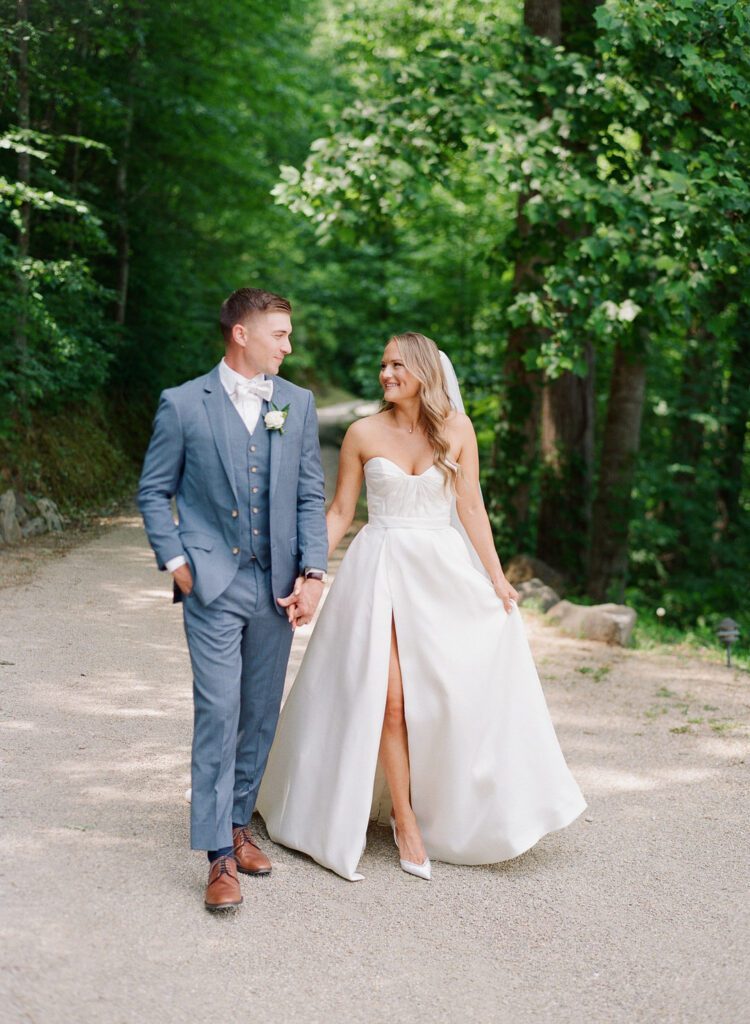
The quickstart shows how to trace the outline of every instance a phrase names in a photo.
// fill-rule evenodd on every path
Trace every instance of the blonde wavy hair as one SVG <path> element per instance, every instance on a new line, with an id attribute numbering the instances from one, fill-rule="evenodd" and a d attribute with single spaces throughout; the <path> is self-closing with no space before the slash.
<path id="1" fill-rule="evenodd" d="M 420 383 L 420 409 L 419 424 L 433 449 L 435 466 L 444 474 L 447 483 L 454 489 L 458 473 L 458 466 L 448 458 L 449 444 L 443 432 L 446 420 L 452 409 L 446 386 L 438 347 L 433 340 L 417 332 L 407 332 L 390 337 L 388 344 L 396 342 L 406 369 L 415 376 Z M 388 411 L 394 408 L 394 403 L 383 400 L 381 409 Z"/>

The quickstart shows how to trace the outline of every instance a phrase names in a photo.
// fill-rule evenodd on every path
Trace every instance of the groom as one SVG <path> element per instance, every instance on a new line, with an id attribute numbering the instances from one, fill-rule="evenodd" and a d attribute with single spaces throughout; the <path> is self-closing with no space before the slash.
<path id="1" fill-rule="evenodd" d="M 272 867 L 247 830 L 277 723 L 293 629 L 311 620 L 323 589 L 327 559 L 324 488 L 313 394 L 276 376 L 291 347 L 291 305 L 285 298 L 262 290 L 241 287 L 221 305 L 220 323 L 226 346 L 225 358 L 206 375 L 162 392 L 139 486 L 139 505 L 158 566 L 173 574 L 175 601 L 181 601 L 193 672 L 194 722 L 192 757 L 191 848 L 208 851 L 209 873 L 204 906 L 213 911 L 236 907 L 243 902 L 237 872 L 264 876 Z M 170 502 L 174 496 L 179 520 L 175 523 Z"/>

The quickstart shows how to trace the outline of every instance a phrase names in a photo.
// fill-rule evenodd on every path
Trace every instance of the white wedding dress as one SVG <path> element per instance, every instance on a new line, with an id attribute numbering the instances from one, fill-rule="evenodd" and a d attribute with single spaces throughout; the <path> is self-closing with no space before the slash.
<path id="1" fill-rule="evenodd" d="M 365 463 L 369 519 L 346 553 L 314 629 L 301 667 L 284 707 L 257 803 L 273 841 L 303 852 L 347 879 L 355 881 L 374 801 L 376 817 L 381 797 L 373 799 L 387 688 L 392 616 L 395 624 L 402 675 L 410 763 L 412 804 L 429 858 L 461 864 L 486 864 L 513 858 L 533 846 L 544 834 L 570 824 L 587 804 L 564 761 L 547 708 L 518 608 L 507 614 L 488 579 L 473 564 L 465 542 L 451 523 L 451 496 L 441 472 L 434 465 L 420 475 L 410 475 L 384 456 Z"/>

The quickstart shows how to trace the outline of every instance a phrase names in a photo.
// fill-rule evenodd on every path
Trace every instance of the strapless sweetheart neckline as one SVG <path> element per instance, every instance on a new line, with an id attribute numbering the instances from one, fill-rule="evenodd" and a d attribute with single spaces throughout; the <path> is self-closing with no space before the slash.
<path id="1" fill-rule="evenodd" d="M 396 468 L 401 473 L 405 476 L 411 478 L 419 478 L 424 476 L 431 470 L 436 469 L 434 463 L 425 470 L 417 474 L 409 473 L 391 459 L 383 456 L 374 456 L 365 461 L 363 465 L 363 468 L 373 461 L 380 460 L 388 463 Z"/>

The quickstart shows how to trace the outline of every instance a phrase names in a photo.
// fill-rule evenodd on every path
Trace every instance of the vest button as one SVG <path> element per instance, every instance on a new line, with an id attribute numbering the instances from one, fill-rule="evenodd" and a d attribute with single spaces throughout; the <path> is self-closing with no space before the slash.
<path id="1" fill-rule="evenodd" d="M 260 511 L 259 508 L 260 507 L 252 507 L 252 513 L 256 514 Z"/>
<path id="2" fill-rule="evenodd" d="M 258 489 L 257 485 L 251 488 L 252 492 L 253 493 L 257 493 Z"/>
<path id="3" fill-rule="evenodd" d="M 239 515 L 239 511 L 236 509 L 232 509 L 231 514 L 232 518 L 237 518 Z"/>
<path id="4" fill-rule="evenodd" d="M 257 468 L 256 466 L 252 466 L 250 470 L 252 474 L 257 472 Z"/>
<path id="5" fill-rule="evenodd" d="M 233 555 L 237 555 L 241 552 L 240 551 L 239 547 L 233 547 L 232 549 L 232 553 Z"/>
<path id="6" fill-rule="evenodd" d="M 253 534 L 257 536 L 258 534 L 259 536 L 259 529 L 255 528 L 257 529 L 253 529 Z"/>

